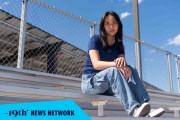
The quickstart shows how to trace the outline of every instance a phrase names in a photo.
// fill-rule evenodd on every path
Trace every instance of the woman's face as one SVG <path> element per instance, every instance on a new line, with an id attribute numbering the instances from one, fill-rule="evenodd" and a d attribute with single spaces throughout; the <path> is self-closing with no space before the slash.
<path id="1" fill-rule="evenodd" d="M 118 31 L 118 23 L 114 17 L 115 16 L 109 15 L 105 18 L 104 23 L 104 28 L 107 34 L 107 36 L 115 36 L 115 35 Z"/>

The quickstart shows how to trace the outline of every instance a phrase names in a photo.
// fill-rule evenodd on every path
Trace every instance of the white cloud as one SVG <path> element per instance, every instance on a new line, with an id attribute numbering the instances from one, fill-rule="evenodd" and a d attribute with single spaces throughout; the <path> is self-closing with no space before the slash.
<path id="1" fill-rule="evenodd" d="M 143 1 L 144 0 L 138 0 L 138 4 L 141 4 Z M 125 0 L 126 3 L 129 3 L 133 0 Z"/>
<path id="2" fill-rule="evenodd" d="M 167 45 L 164 45 L 160 46 L 160 48 L 164 49 L 166 46 Z"/>
<path id="3" fill-rule="evenodd" d="M 155 53 L 157 51 L 155 50 L 151 50 L 150 53 Z"/>
<path id="4" fill-rule="evenodd" d="M 128 16 L 132 14 L 129 12 L 125 12 L 121 14 L 120 17 L 122 19 L 126 18 Z"/>
<path id="5" fill-rule="evenodd" d="M 155 60 L 151 58 L 150 59 L 148 58 L 143 59 L 146 61 L 144 62 L 154 62 Z"/>
<path id="6" fill-rule="evenodd" d="M 173 45 L 180 46 L 180 34 L 178 34 L 178 35 L 173 38 L 174 39 L 171 38 L 169 39 L 167 44 L 169 45 Z"/>
<path id="7" fill-rule="evenodd" d="M 144 0 L 138 0 L 138 4 L 141 4 L 143 1 Z"/>
<path id="8" fill-rule="evenodd" d="M 127 3 L 131 2 L 131 0 L 125 0 L 126 4 Z"/>
<path id="9" fill-rule="evenodd" d="M 0 4 L 0 9 L 3 9 L 3 7 L 9 5 L 9 2 L 2 2 L 4 3 Z"/>
<path id="10" fill-rule="evenodd" d="M 154 62 L 154 59 L 151 59 L 148 61 L 153 62 Z"/>
<path id="11" fill-rule="evenodd" d="M 9 4 L 8 2 L 5 2 L 3 3 L 5 6 Z"/>

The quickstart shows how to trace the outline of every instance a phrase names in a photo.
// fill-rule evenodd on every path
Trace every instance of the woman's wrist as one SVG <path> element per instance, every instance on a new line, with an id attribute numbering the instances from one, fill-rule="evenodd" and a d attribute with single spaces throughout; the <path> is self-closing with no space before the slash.
<path id="1" fill-rule="evenodd" d="M 121 54 L 117 57 L 124 57 L 125 59 L 125 55 L 123 54 Z"/>
<path id="2" fill-rule="evenodd" d="M 110 67 L 116 67 L 116 62 L 114 61 L 112 62 L 111 63 L 112 66 Z"/>
<path id="3" fill-rule="evenodd" d="M 127 66 L 128 65 L 126 61 L 125 55 L 123 54 L 121 54 L 117 57 L 120 58 L 124 58 L 125 62 L 125 66 Z"/>

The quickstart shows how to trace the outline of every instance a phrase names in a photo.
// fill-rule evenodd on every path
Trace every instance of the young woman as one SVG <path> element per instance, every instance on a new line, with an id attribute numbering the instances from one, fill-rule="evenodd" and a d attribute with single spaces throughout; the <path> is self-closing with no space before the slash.
<path id="1" fill-rule="evenodd" d="M 93 94 L 110 95 L 115 95 L 119 101 L 123 104 L 124 108 L 128 113 L 130 115 L 136 117 L 143 117 L 147 116 L 150 112 L 150 106 L 148 102 L 150 99 L 148 94 L 141 81 L 139 77 L 136 69 L 128 65 L 126 61 L 125 56 L 124 48 L 122 38 L 123 40 L 123 27 L 119 17 L 116 13 L 112 11 L 107 11 L 103 16 L 101 20 L 99 32 L 100 32 L 100 35 L 96 35 L 91 38 L 88 46 L 88 50 L 86 60 L 86 64 L 83 72 L 82 79 L 82 84 L 81 88 L 83 93 Z M 165 112 L 162 108 L 154 111 L 151 117 L 159 116 Z"/>

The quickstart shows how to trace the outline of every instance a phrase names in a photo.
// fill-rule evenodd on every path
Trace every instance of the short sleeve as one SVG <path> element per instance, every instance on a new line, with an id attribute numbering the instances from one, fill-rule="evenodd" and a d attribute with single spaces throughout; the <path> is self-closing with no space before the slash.
<path id="1" fill-rule="evenodd" d="M 100 43 L 98 35 L 95 35 L 92 37 L 91 38 L 88 45 L 88 51 L 91 50 L 99 50 L 99 45 Z"/>
<path id="2" fill-rule="evenodd" d="M 122 48 L 121 50 L 121 54 L 124 54 L 125 56 L 125 50 L 124 49 L 126 48 Z"/>

